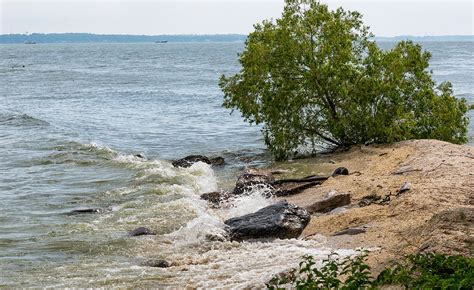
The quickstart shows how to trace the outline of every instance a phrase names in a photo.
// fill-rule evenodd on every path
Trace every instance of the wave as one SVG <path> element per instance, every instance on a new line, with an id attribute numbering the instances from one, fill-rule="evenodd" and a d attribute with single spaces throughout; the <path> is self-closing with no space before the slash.
<path id="1" fill-rule="evenodd" d="M 10 114 L 8 113 L 4 114 L 0 113 L 0 125 L 8 126 L 27 127 L 46 127 L 51 125 L 46 121 L 31 116 L 27 114 Z"/>

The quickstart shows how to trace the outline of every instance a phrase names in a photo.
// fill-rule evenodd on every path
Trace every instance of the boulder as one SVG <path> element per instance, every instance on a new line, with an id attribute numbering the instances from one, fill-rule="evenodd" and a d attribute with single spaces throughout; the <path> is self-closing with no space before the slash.
<path id="1" fill-rule="evenodd" d="M 172 165 L 175 167 L 181 167 L 185 168 L 189 167 L 195 163 L 200 162 L 201 162 L 215 166 L 223 165 L 225 162 L 224 158 L 221 157 L 209 158 L 205 156 L 201 155 L 190 155 L 180 159 L 172 161 Z"/>
<path id="2" fill-rule="evenodd" d="M 351 195 L 347 193 L 338 193 L 334 191 L 329 192 L 324 199 L 316 202 L 305 208 L 311 213 L 318 213 L 316 212 L 324 213 L 329 212 L 334 209 L 338 207 L 344 206 L 350 204 L 351 200 Z"/>
<path id="3" fill-rule="evenodd" d="M 140 227 L 133 230 L 128 233 L 129 236 L 133 236 L 150 235 L 155 235 L 155 233 L 151 230 L 148 228 L 144 227 Z"/>
<path id="4" fill-rule="evenodd" d="M 232 240 L 240 241 L 252 239 L 260 239 L 277 238 L 284 239 L 297 238 L 302 232 L 309 222 L 311 217 L 309 213 L 304 209 L 292 204 L 290 204 L 286 201 L 280 201 L 280 202 L 261 209 L 254 213 L 229 219 L 224 222 L 227 226 L 226 229 L 229 235 Z"/>

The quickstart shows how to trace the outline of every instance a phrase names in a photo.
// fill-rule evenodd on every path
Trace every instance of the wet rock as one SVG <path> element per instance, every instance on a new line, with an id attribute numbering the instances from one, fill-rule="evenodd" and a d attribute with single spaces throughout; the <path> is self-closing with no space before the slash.
<path id="1" fill-rule="evenodd" d="M 99 214 L 104 212 L 104 210 L 100 208 L 87 208 L 83 209 L 76 209 L 71 211 L 65 214 L 67 215 L 71 215 L 88 214 Z"/>
<path id="2" fill-rule="evenodd" d="M 338 232 L 334 234 L 333 235 L 333 236 L 348 235 L 355 235 L 365 233 L 367 230 L 368 229 L 364 226 L 360 227 L 355 227 L 346 229 Z"/>
<path id="3" fill-rule="evenodd" d="M 246 169 L 243 174 L 239 176 L 237 180 L 236 185 L 232 193 L 232 194 L 239 195 L 250 191 L 257 188 L 263 189 L 267 189 L 272 192 L 274 191 L 272 185 L 275 180 L 271 172 L 263 170 L 253 169 Z"/>
<path id="4" fill-rule="evenodd" d="M 216 158 L 211 158 L 210 161 L 212 166 L 220 166 L 225 164 L 225 159 L 222 157 L 214 157 Z"/>
<path id="5" fill-rule="evenodd" d="M 336 169 L 335 170 L 332 175 L 334 177 L 340 175 L 349 175 L 349 172 L 347 168 L 343 167 L 340 167 Z"/>
<path id="6" fill-rule="evenodd" d="M 155 233 L 151 230 L 148 228 L 144 227 L 140 227 L 133 230 L 128 233 L 129 236 L 134 236 L 151 235 L 155 235 Z"/>
<path id="7" fill-rule="evenodd" d="M 208 157 L 201 155 L 190 155 L 181 159 L 175 160 L 171 164 L 175 167 L 182 167 L 186 168 L 189 167 L 195 163 L 199 162 L 203 162 L 209 164 L 211 164 L 210 160 Z"/>
<path id="8" fill-rule="evenodd" d="M 201 199 L 205 200 L 214 205 L 218 205 L 222 202 L 230 198 L 230 193 L 223 191 L 219 191 L 221 192 L 213 192 L 205 193 L 200 196 Z"/>
<path id="9" fill-rule="evenodd" d="M 159 259 L 155 260 L 149 260 L 142 263 L 142 266 L 156 267 L 161 268 L 166 268 L 170 267 L 170 263 L 165 260 Z"/>
<path id="10" fill-rule="evenodd" d="M 229 219 L 224 222 L 227 226 L 227 230 L 231 239 L 239 241 L 253 239 L 260 239 L 277 238 L 284 239 L 297 238 L 302 232 L 309 222 L 311 217 L 309 213 L 304 209 L 292 204 L 290 204 L 286 201 L 281 201 L 277 203 L 261 209 L 254 213 Z"/>
<path id="11" fill-rule="evenodd" d="M 341 207 L 350 204 L 351 200 L 351 195 L 347 193 L 338 193 L 334 191 L 330 191 L 326 196 L 325 199 L 318 201 L 307 207 L 305 208 L 311 213 L 318 213 L 316 212 L 323 213 L 329 212 L 337 207 Z"/>
<path id="12" fill-rule="evenodd" d="M 205 156 L 201 155 L 190 155 L 181 159 L 175 160 L 171 164 L 175 167 L 181 167 L 186 168 L 192 166 L 194 163 L 201 162 L 215 166 L 223 165 L 225 162 L 224 158 L 221 157 L 209 158 Z"/>
<path id="13" fill-rule="evenodd" d="M 397 196 L 404 192 L 405 192 L 411 189 L 411 184 L 408 182 L 404 182 L 404 183 L 397 192 L 396 194 Z"/>

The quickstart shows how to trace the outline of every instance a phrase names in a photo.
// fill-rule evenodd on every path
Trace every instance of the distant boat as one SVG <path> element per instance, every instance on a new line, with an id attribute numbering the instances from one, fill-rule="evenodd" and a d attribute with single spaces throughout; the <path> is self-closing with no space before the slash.
<path id="1" fill-rule="evenodd" d="M 155 43 L 166 43 L 169 41 L 165 40 L 160 40 L 162 41 L 155 41 Z"/>
<path id="2" fill-rule="evenodd" d="M 36 44 L 36 42 L 34 41 L 25 41 L 24 44 Z"/>

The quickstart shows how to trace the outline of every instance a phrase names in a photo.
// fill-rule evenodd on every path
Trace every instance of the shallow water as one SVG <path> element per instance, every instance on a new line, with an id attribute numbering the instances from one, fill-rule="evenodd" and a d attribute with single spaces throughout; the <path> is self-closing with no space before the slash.
<path id="1" fill-rule="evenodd" d="M 170 285 L 217 286 L 221 285 L 236 286 L 253 285 L 264 282 L 275 273 L 297 264 L 301 255 L 309 253 L 322 258 L 331 251 L 323 245 L 323 238 L 309 241 L 289 240 L 258 243 L 211 242 L 205 236 L 222 234 L 223 219 L 255 211 L 271 203 L 257 194 L 236 200 L 232 208 L 220 210 L 212 209 L 199 199 L 199 194 L 231 186 L 237 171 L 249 165 L 267 165 L 271 160 L 264 148 L 259 128 L 246 125 L 237 114 L 233 115 L 221 107 L 222 95 L 217 85 L 219 75 L 235 73 L 239 69 L 236 54 L 244 48 L 242 43 L 201 43 L 169 44 L 75 44 L 0 45 L 0 232 L 0 286 L 84 286 L 124 286 L 128 287 Z M 436 81 L 451 80 L 456 94 L 474 103 L 474 73 L 473 42 L 460 43 L 424 43 L 433 54 L 432 68 Z M 213 169 L 201 162 L 187 169 L 174 169 L 167 160 L 193 153 L 224 156 L 228 163 L 223 169 Z M 164 258 L 172 262 L 172 267 L 165 269 L 140 266 L 146 259 Z M 129 238 L 127 232 L 139 226 L 148 226 L 159 235 Z M 69 216 L 65 214 L 72 209 L 100 207 L 105 213 Z M 339 249 L 342 255 L 354 253 L 351 249 Z M 470 128 L 470 143 L 474 143 L 472 122 Z M 146 159 L 135 157 L 136 152 L 144 154 Z"/>

